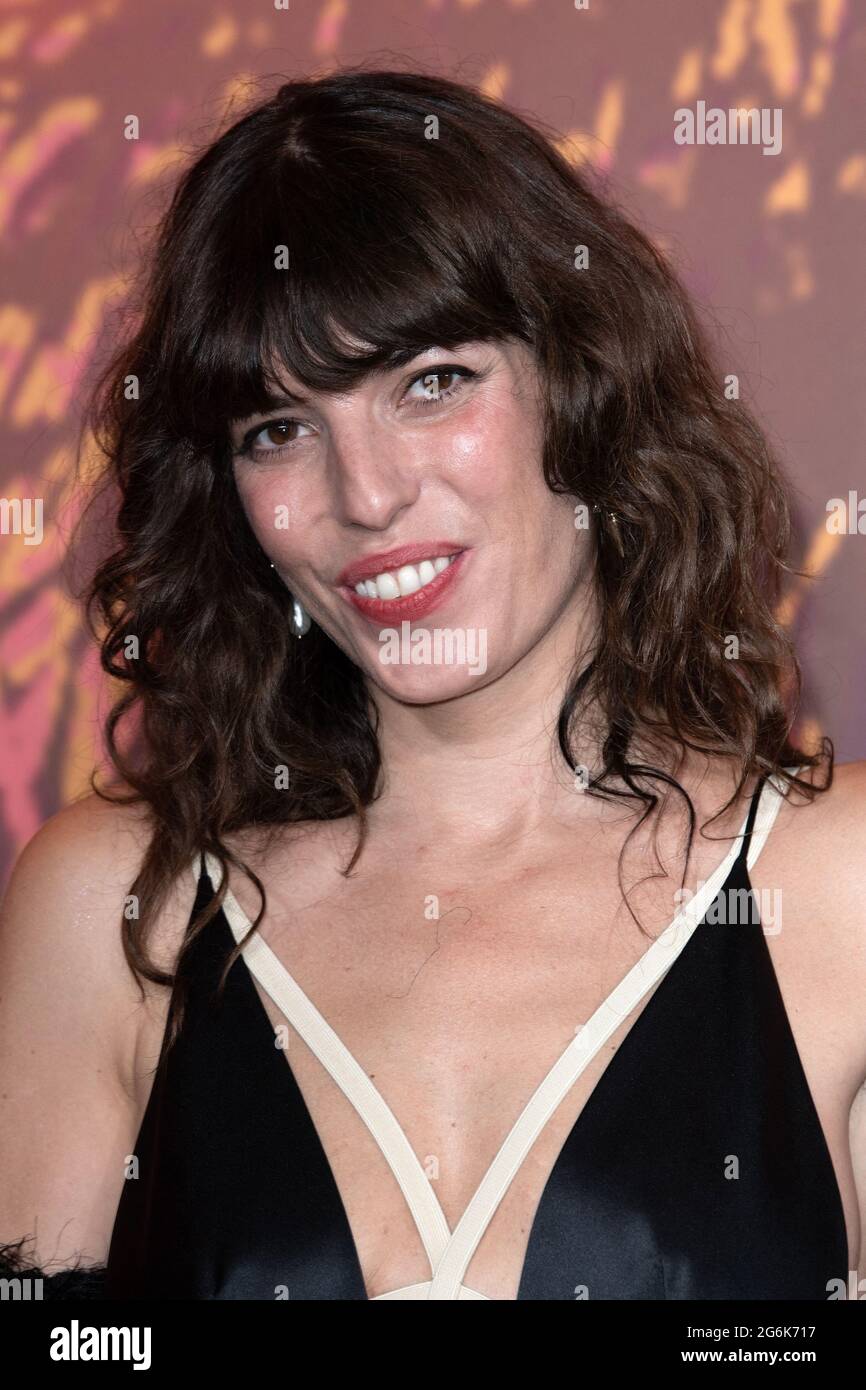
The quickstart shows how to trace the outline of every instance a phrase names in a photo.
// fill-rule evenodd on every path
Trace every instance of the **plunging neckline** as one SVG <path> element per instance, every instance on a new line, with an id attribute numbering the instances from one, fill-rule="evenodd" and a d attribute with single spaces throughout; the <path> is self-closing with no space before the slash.
<path id="1" fill-rule="evenodd" d="M 518 1298 L 544 1199 L 554 1181 L 564 1153 L 588 1122 L 585 1117 L 602 1089 L 615 1083 L 609 1077 L 641 1022 L 648 1014 L 713 903 L 728 883 L 741 856 L 752 804 L 725 858 L 604 999 L 557 1058 L 522 1109 L 452 1231 L 431 1184 L 401 1125 L 360 1064 L 257 930 L 243 948 L 240 959 L 259 1014 L 273 1037 L 274 1028 L 254 981 L 258 983 L 340 1087 L 370 1131 L 398 1183 L 412 1215 L 431 1267 L 431 1279 L 376 1295 L 367 1301 L 394 1299 L 491 1299 L 463 1284 L 462 1277 L 501 1200 L 547 1122 L 607 1040 L 658 981 L 658 986 L 629 1028 L 593 1086 L 557 1155 L 535 1209 L 518 1284 Z M 773 784 L 761 782 L 759 790 L 771 787 L 770 805 L 760 796 L 744 871 L 746 880 L 783 799 Z M 242 940 L 252 925 L 228 887 L 220 909 L 236 944 Z M 320 1146 L 335 1186 L 341 1218 L 353 1246 L 362 1287 L 363 1273 L 351 1223 L 321 1140 Z M 314 1134 L 319 1135 L 286 1055 L 282 1060 Z M 212 890 L 221 877 L 219 861 L 206 852 L 203 859 Z"/>

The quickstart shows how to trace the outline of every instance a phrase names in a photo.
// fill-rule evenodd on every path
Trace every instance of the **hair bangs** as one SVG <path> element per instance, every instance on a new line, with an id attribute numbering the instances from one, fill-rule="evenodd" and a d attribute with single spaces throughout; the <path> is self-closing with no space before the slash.
<path id="1" fill-rule="evenodd" d="M 335 181 L 321 181 L 315 170 L 294 167 L 288 184 L 273 180 L 256 226 L 240 216 L 234 200 L 221 208 L 223 225 L 211 226 L 211 242 L 221 261 L 212 283 L 222 288 L 203 305 L 203 322 L 188 325 L 200 348 L 187 354 L 186 430 L 199 446 L 213 444 L 215 428 L 224 444 L 232 421 L 270 410 L 280 395 L 294 390 L 288 374 L 307 391 L 332 392 L 350 390 L 369 373 L 397 368 L 431 347 L 528 335 L 509 282 L 508 263 L 480 194 L 468 234 L 456 237 L 453 221 L 444 221 L 440 201 L 418 207 L 416 186 L 401 188 L 398 174 L 391 173 L 390 197 L 384 197 L 380 179 L 368 178 L 351 198 Z M 262 209 L 258 186 L 251 201 L 248 189 L 237 197 Z"/>

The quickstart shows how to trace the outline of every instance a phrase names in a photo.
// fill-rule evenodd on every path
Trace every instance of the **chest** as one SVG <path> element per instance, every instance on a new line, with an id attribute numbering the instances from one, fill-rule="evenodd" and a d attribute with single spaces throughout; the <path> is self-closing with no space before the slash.
<path id="1" fill-rule="evenodd" d="M 661 958 L 656 947 L 676 911 L 679 879 L 656 879 L 630 897 L 644 934 L 621 903 L 616 853 L 587 842 L 502 866 L 432 855 L 416 844 L 345 878 L 320 854 L 305 854 L 285 872 L 253 862 L 268 891 L 268 913 L 257 934 L 274 958 L 269 984 L 247 956 L 235 966 L 231 1010 L 218 1028 L 207 1014 L 157 1096 L 140 1094 L 149 1115 L 135 1144 L 148 1180 L 126 1188 L 120 1218 L 119 1269 L 128 1263 L 122 1235 L 164 1213 L 146 1248 L 156 1279 L 178 1269 L 178 1297 L 271 1297 L 290 1263 L 298 1297 L 380 1297 L 427 1282 L 445 1256 L 460 1255 L 462 1286 L 484 1298 L 638 1297 L 804 1297 L 846 1241 L 855 1268 L 859 1229 L 848 1136 L 852 1047 L 828 1022 L 856 1013 L 838 1000 L 844 958 L 810 917 L 806 892 L 785 896 L 784 931 L 731 935 L 704 923 Z M 261 904 L 247 879 L 231 874 L 232 900 L 210 939 L 221 952 L 244 933 Z M 724 863 L 718 842 L 699 845 L 686 885 L 712 899 Z M 764 855 L 752 879 L 769 893 L 790 881 L 790 867 Z M 563 1068 L 563 1057 L 579 1037 L 593 1044 Z M 207 1132 L 207 1182 L 202 1182 L 201 1133 Z M 304 996 L 282 994 L 281 971 Z M 146 1055 L 156 1060 L 160 1037 L 155 1030 Z M 388 1112 L 369 1106 L 368 1086 Z M 251 1268 L 261 1291 L 249 1293 Z"/>
<path id="2" fill-rule="evenodd" d="M 318 899 L 312 888 L 270 943 L 390 1108 L 436 1197 L 449 1231 L 454 1231 L 522 1110 L 556 1060 L 648 942 L 614 921 L 617 903 L 596 903 L 589 931 L 583 913 L 568 904 L 567 877 L 526 866 L 503 882 L 493 874 L 472 876 L 432 865 L 414 872 L 375 876 L 375 883 L 340 886 Z M 429 1279 L 430 1265 L 409 1206 L 382 1149 L 357 1110 L 264 987 L 255 982 L 261 1008 L 287 1044 L 285 1057 L 312 1117 L 345 1206 L 370 1298 Z M 515 1299 L 532 1217 L 549 1171 L 591 1088 L 618 1044 L 615 1037 L 605 1044 L 543 1127 L 501 1198 L 466 1271 L 465 1282 L 490 1298 Z"/>
<path id="3" fill-rule="evenodd" d="M 664 893 L 642 896 L 638 910 L 650 935 L 642 936 L 609 887 L 576 895 L 568 874 L 526 865 L 507 882 L 463 881 L 452 870 L 423 868 L 385 880 L 305 893 L 295 884 L 293 912 L 275 914 L 283 929 L 264 934 L 280 962 L 290 961 L 295 981 L 389 1110 L 435 1197 L 450 1240 L 476 1208 L 475 1241 L 462 1276 L 464 1285 L 488 1298 L 515 1299 L 542 1202 L 569 1148 L 579 1155 L 584 1108 L 593 1122 L 606 1102 L 626 1112 L 638 1099 L 627 1090 L 642 1046 L 639 1071 L 653 1085 L 654 1029 L 665 1033 L 655 1084 L 664 1085 L 676 1008 L 665 1018 L 665 987 L 650 1013 L 653 1026 L 642 1034 L 637 1024 L 664 980 L 671 957 L 659 962 L 658 978 L 639 978 L 627 1000 L 615 996 L 619 982 L 642 967 L 671 916 Z M 253 986 L 323 1146 L 355 1244 L 369 1298 L 431 1279 L 431 1262 L 406 1193 L 358 1096 L 337 1085 L 314 1038 L 292 1024 L 279 1000 L 256 978 Z M 834 1162 L 845 1186 L 845 1149 L 841 1084 L 816 1048 L 811 1066 Z M 548 1085 L 570 1044 L 590 1026 L 602 1037 L 556 1088 Z M 534 1103 L 543 1120 L 525 1130 L 512 1162 L 491 1189 L 490 1169 Z M 604 1075 L 627 1039 L 626 1063 Z M 807 1112 L 810 1094 L 801 1087 L 794 1103 Z"/>

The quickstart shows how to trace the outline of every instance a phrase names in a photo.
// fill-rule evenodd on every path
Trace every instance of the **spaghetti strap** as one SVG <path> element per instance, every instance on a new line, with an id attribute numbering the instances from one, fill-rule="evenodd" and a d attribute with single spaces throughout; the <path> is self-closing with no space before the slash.
<path id="1" fill-rule="evenodd" d="M 758 859 L 778 814 L 784 798 L 778 774 L 762 774 L 752 796 L 737 863 L 750 871 Z M 796 776 L 803 768 L 784 769 Z"/>
<path id="2" fill-rule="evenodd" d="M 742 835 L 742 839 L 737 858 L 738 866 L 748 861 L 752 846 L 752 837 L 757 817 L 758 810 L 764 788 L 767 782 L 767 774 L 761 774 L 751 797 L 748 811 Z"/>
<path id="3" fill-rule="evenodd" d="M 784 799 L 779 779 L 773 776 L 768 781 L 755 822 L 747 857 L 747 869 L 751 869 L 759 856 L 779 812 Z M 801 771 L 799 767 L 793 770 L 795 775 Z"/>
<path id="4" fill-rule="evenodd" d="M 190 868 L 197 890 L 206 872 L 205 855 L 203 849 L 195 853 L 190 863 Z"/>

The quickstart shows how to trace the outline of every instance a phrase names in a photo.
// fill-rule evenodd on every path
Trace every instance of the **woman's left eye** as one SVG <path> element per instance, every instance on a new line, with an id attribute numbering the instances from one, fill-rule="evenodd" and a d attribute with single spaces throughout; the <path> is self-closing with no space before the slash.
<path id="1" fill-rule="evenodd" d="M 468 368 L 454 365 L 442 366 L 427 370 L 414 379 L 409 389 L 419 385 L 422 389 L 422 394 L 413 398 L 413 403 L 422 406 L 435 405 L 443 399 L 447 400 L 463 391 L 462 382 L 472 379 L 478 373 Z M 443 388 L 442 381 L 452 378 L 455 384 Z"/>

